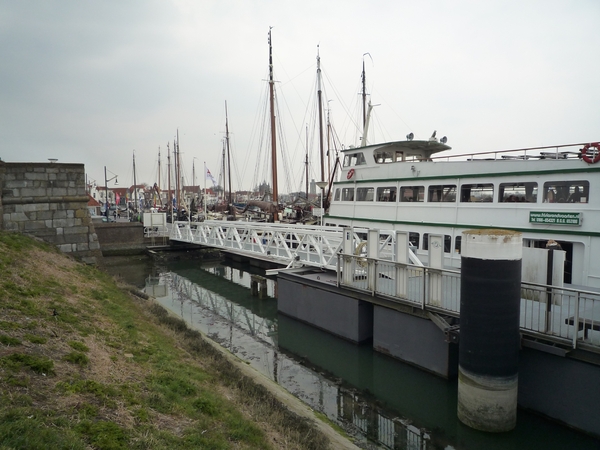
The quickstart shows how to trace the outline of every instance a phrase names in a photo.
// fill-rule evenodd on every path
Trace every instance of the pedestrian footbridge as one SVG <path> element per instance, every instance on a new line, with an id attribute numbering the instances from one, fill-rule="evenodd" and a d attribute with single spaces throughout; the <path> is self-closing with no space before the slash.
<path id="1" fill-rule="evenodd" d="M 159 238 L 217 248 L 227 252 L 280 264 L 286 268 L 313 267 L 329 272 L 337 286 L 403 305 L 417 308 L 437 316 L 460 317 L 460 271 L 444 268 L 443 236 L 431 235 L 427 267 L 412 253 L 406 232 L 289 224 L 230 221 L 179 222 L 169 224 L 159 218 L 154 221 L 144 219 L 146 237 Z M 523 334 L 555 343 L 567 348 L 581 348 L 600 353 L 600 293 L 563 286 L 553 286 L 522 281 L 520 326 Z"/>

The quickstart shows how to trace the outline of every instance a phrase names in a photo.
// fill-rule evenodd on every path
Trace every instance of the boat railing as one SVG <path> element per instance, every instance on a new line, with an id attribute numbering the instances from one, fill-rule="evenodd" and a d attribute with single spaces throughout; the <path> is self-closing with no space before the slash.
<path id="1" fill-rule="evenodd" d="M 569 144 L 553 146 L 534 147 L 515 149 L 492 151 L 441 156 L 435 156 L 431 157 L 431 161 L 441 161 L 464 160 L 470 161 L 491 160 L 528 160 L 532 159 L 543 160 L 550 160 L 581 159 L 582 154 L 581 150 L 586 144 L 583 143 L 579 144 Z"/>
<path id="2" fill-rule="evenodd" d="M 460 271 L 419 266 L 372 258 L 351 254 L 339 254 L 338 259 L 338 285 L 385 299 L 390 302 L 452 317 L 460 317 L 460 304 L 461 276 Z M 520 327 L 523 334 L 553 342 L 571 348 L 584 348 L 600 353 L 600 293 L 573 288 L 521 282 Z"/>

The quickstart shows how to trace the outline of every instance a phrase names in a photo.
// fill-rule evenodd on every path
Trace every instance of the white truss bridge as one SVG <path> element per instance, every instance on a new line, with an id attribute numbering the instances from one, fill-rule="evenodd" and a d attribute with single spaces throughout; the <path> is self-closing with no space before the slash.
<path id="1" fill-rule="evenodd" d="M 394 260 L 395 232 L 378 231 L 379 248 L 367 255 L 366 240 L 368 230 L 364 229 L 345 230 L 338 227 L 235 221 L 208 221 L 201 222 L 176 222 L 163 227 L 144 226 L 146 237 L 156 237 L 168 235 L 170 240 L 213 247 L 234 253 L 267 260 L 287 266 L 300 265 L 318 267 L 337 271 L 338 257 L 342 252 Z M 410 258 L 413 264 L 422 265 L 413 253 Z M 347 238 L 344 248 L 344 232 L 352 233 Z"/>
<path id="2" fill-rule="evenodd" d="M 460 271 L 443 268 L 443 236 L 429 235 L 429 267 L 425 267 L 410 249 L 406 232 L 291 224 L 232 221 L 178 222 L 171 224 L 145 221 L 145 236 L 217 248 L 223 251 L 280 264 L 289 268 L 308 266 L 329 270 L 337 274 L 336 285 L 435 313 L 458 317 L 460 312 Z M 600 353 L 600 293 L 561 286 L 543 285 L 522 281 L 521 329 L 524 334 L 552 341 L 573 348 L 584 348 Z"/>

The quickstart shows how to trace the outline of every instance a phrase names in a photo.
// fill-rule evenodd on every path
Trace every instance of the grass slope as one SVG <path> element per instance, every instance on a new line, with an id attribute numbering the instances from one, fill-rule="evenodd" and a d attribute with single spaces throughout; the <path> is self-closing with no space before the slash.
<path id="1" fill-rule="evenodd" d="M 310 421 L 293 414 L 261 385 L 253 382 L 194 331 L 151 301 L 135 297 L 104 272 L 76 262 L 44 244 L 18 234 L 0 232 L 0 450 L 15 449 L 223 449 L 330 448 L 329 440 Z"/>

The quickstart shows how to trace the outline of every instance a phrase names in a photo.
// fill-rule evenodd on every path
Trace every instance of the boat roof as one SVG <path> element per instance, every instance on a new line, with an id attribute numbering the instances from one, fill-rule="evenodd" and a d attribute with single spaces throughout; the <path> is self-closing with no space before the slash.
<path id="1" fill-rule="evenodd" d="M 352 147 L 341 150 L 343 152 L 352 153 L 358 151 L 378 150 L 387 151 L 402 151 L 406 153 L 420 154 L 428 157 L 435 153 L 451 149 L 451 147 L 436 140 L 407 140 L 405 141 L 398 141 L 375 144 L 362 147 Z"/>

